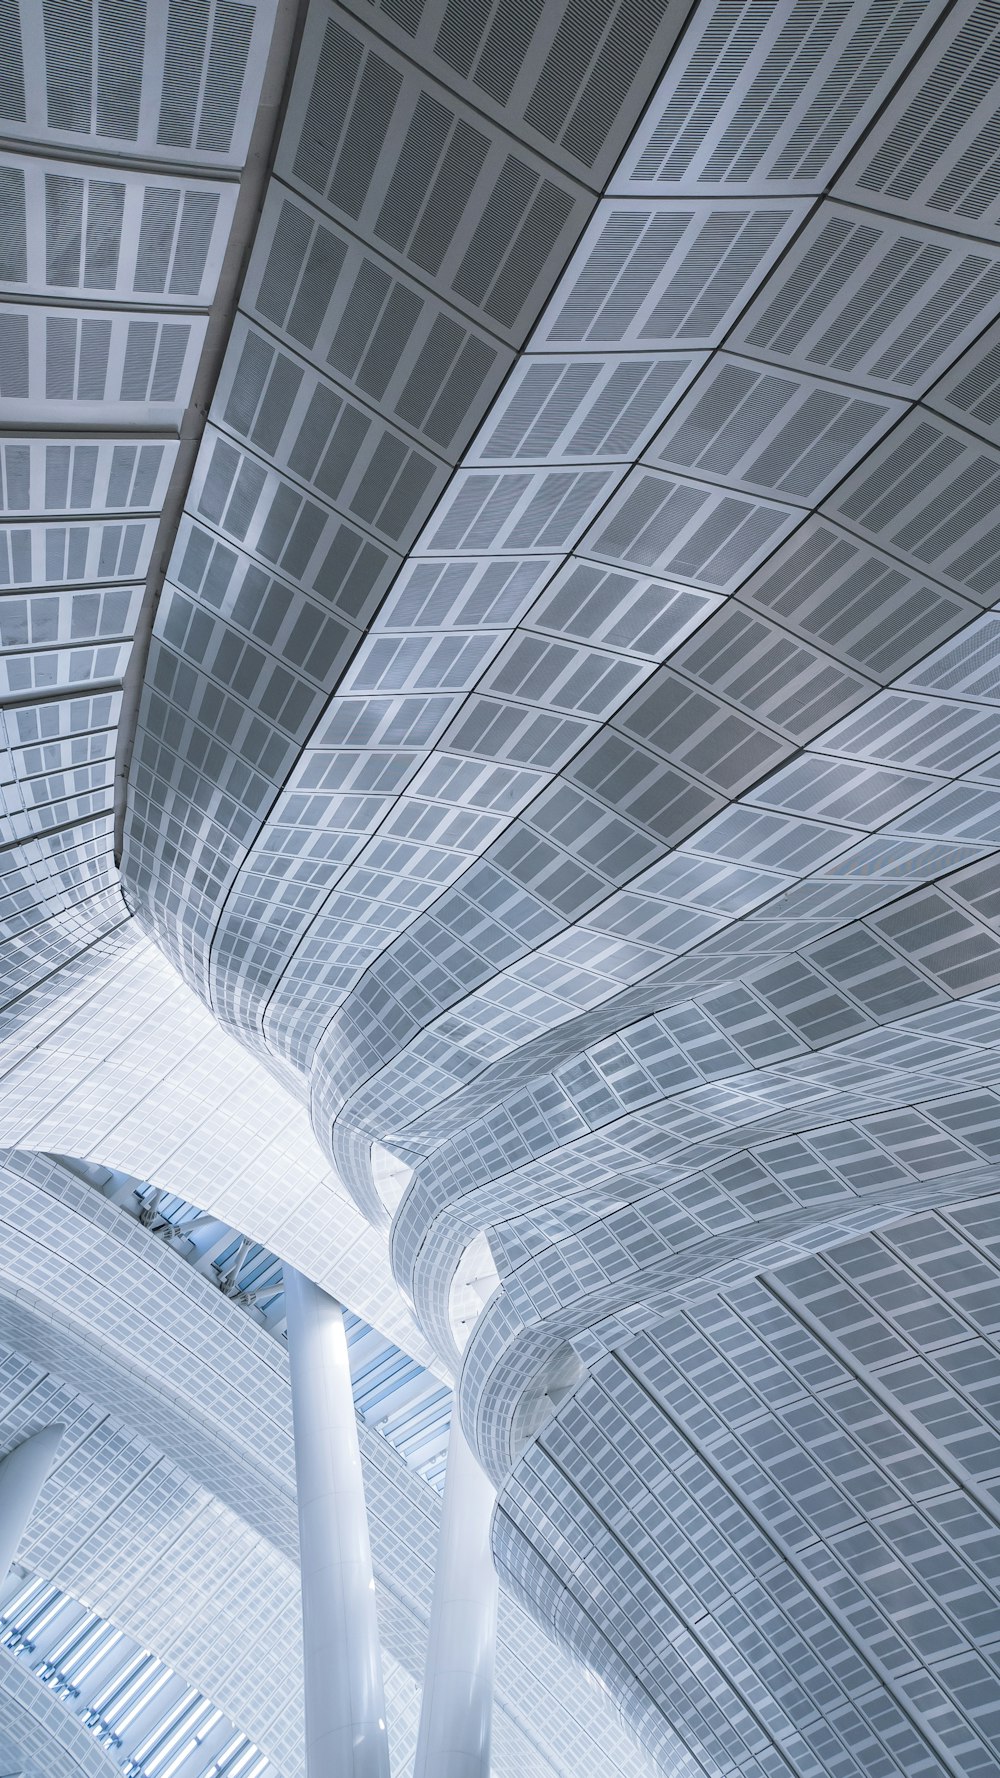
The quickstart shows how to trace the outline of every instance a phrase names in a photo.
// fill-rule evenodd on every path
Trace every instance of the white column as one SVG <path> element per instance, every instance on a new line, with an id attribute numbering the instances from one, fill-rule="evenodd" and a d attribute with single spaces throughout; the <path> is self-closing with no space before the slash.
<path id="1" fill-rule="evenodd" d="M 317 1286 L 286 1266 L 284 1283 L 296 1458 L 303 1623 L 307 1778 L 390 1778 L 372 1564 L 346 1338 L 340 1306 Z"/>
<path id="2" fill-rule="evenodd" d="M 42 1488 L 50 1472 L 64 1429 L 63 1425 L 53 1425 L 34 1434 L 0 1460 L 0 1582 L 6 1578 Z"/>
<path id="3" fill-rule="evenodd" d="M 497 1612 L 497 1579 L 490 1546 L 490 1522 L 496 1498 L 493 1486 L 474 1458 L 462 1432 L 456 1409 L 453 1413 L 448 1448 L 444 1498 L 414 1772 L 414 1778 L 489 1778 Z"/>

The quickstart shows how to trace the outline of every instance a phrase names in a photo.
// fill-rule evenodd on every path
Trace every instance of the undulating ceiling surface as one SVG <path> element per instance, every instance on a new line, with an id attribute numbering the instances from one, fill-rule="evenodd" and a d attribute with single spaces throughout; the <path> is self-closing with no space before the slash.
<path id="1" fill-rule="evenodd" d="M 141 482 L 167 564 L 139 701 L 127 697 L 121 879 L 127 905 L 227 1031 L 302 1100 L 341 1185 L 389 1246 L 394 1273 L 440 1363 L 458 1367 L 462 1423 L 500 1491 L 493 1546 L 507 1584 L 596 1674 L 652 1758 L 678 1778 L 996 1778 L 1000 1771 L 1000 1401 L 997 1396 L 1000 923 L 1000 581 L 1000 16 L 989 0 L 781 0 L 585 6 L 581 0 L 308 0 L 227 348 L 176 528 L 168 488 Z M 204 141 L 175 94 L 142 141 L 120 128 L 84 202 L 51 177 L 46 279 L 0 309 L 0 328 L 50 326 L 55 366 L 65 327 L 157 326 L 204 325 L 241 151 Z M 37 842 L 11 827 L 11 998 L 123 917 L 89 807 L 48 789 Z M 141 285 L 139 198 L 102 196 L 126 137 L 125 157 L 176 156 L 205 216 L 213 178 L 221 189 L 200 285 Z M 85 509 L 72 568 L 46 539 L 74 530 L 62 507 L 25 508 L 8 529 L 23 553 L 0 613 L 51 609 L 68 625 L 79 575 L 140 592 L 146 558 L 111 574 L 105 532 L 139 525 L 119 491 L 110 519 Z M 38 41 L 24 68 L 49 79 L 48 107 L 4 128 L 31 137 L 30 176 L 100 138 L 101 53 L 81 86 Z M 234 0 L 127 10 L 145 68 L 173 25 L 265 44 L 233 116 L 252 110 L 269 28 Z M 11 729 L 10 783 L 92 769 L 67 730 Z M 54 382 L 52 426 L 122 425 L 122 390 Z M 78 17 L 101 33 L 116 8 L 21 1 L 22 33 Z M 72 721 L 73 704 L 11 683 L 5 722 Z M 469 1337 L 455 1306 L 470 1254 L 499 1283 Z M 123 677 L 66 649 L 91 699 Z M 112 258 L 133 285 L 99 285 Z M 76 240 L 76 286 L 57 284 Z M 82 726 L 110 732 L 111 705 Z"/>

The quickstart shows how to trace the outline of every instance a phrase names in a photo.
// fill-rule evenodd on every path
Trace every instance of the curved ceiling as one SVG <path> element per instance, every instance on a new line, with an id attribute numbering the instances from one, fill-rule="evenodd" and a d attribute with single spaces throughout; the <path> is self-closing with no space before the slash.
<path id="1" fill-rule="evenodd" d="M 985 0 L 738 0 L 735 5 L 308 1 L 251 250 L 190 482 L 174 489 L 144 598 L 138 590 L 156 502 L 73 523 L 44 506 L 10 523 L 11 623 L 73 623 L 79 576 L 153 625 L 130 679 L 118 803 L 125 902 L 213 1013 L 308 1110 L 337 1182 L 391 1245 L 392 1267 L 441 1363 L 455 1365 L 448 1296 L 462 1253 L 485 1230 L 500 1283 L 466 1348 L 459 1389 L 465 1426 L 503 1489 L 496 1545 L 511 1584 L 604 1680 L 659 1763 L 695 1778 L 873 1772 L 955 1778 L 995 1766 L 1000 1604 L 976 1552 L 995 1518 L 994 1333 L 946 1267 L 989 1281 L 999 1073 L 1000 911 L 997 882 L 1000 259 L 996 9 Z M 0 319 L 87 367 L 153 301 L 135 257 L 146 216 L 207 217 L 213 179 L 232 196 L 234 164 L 161 97 L 152 131 L 185 132 L 171 210 L 123 126 L 83 197 L 56 160 L 103 130 L 101 7 L 79 0 L 97 49 L 86 80 L 43 38 L 24 68 L 48 83 L 47 110 L 18 125 L 54 247 L 24 319 L 12 295 Z M 4 703 L 12 803 L 8 998 L 15 1027 L 72 954 L 82 982 L 118 942 L 93 761 L 109 757 L 127 621 L 66 648 L 86 695 L 13 690 Z M 684 1532 L 650 1539 L 633 1502 L 674 1484 L 702 1464 Z M 858 1459 L 855 1518 L 793 1533 Z M 163 276 L 165 322 L 193 340 L 212 303 Z M 51 424 L 98 425 L 86 381 L 65 395 L 53 369 Z M 163 43 L 140 4 L 132 16 L 144 79 L 164 79 Z M 210 30 L 267 30 L 250 4 L 191 10 Z M 63 672 L 61 648 L 43 628 L 9 672 Z M 580 1566 L 604 1589 L 610 1638 L 577 1588 Z M 705 1498 L 712 1571 L 689 1583 Z M 697 1358 L 706 1381 L 697 1402 L 672 1380 Z M 48 438 L 54 490 L 70 475 L 65 443 Z M 315 1256 L 335 1247 L 340 1209 L 312 1243 Z M 922 1240 L 956 1259 L 929 1276 Z M 280 1204 L 263 1236 L 286 1254 Z M 768 1419 L 790 1375 L 803 1396 Z"/>
<path id="2" fill-rule="evenodd" d="M 0 739 L 5 809 L 1 839 L 5 999 L 122 921 L 112 856 L 116 732 L 136 629 L 145 630 L 152 607 L 145 588 L 171 538 L 219 353 L 244 223 L 239 192 L 254 179 L 257 133 L 274 128 L 267 89 L 288 46 L 275 0 L 189 6 L 181 0 L 111 7 L 89 0 L 11 0 L 3 8 L 4 76 L 0 98 L 0 200 L 4 211 L 0 268 L 0 590 Z"/>

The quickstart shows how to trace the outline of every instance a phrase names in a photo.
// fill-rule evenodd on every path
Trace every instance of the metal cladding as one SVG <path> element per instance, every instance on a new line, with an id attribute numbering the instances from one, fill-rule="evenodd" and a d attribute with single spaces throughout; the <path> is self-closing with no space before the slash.
<path id="1" fill-rule="evenodd" d="M 125 903 L 217 1019 L 308 1111 L 328 1162 L 329 1223 L 289 1218 L 289 1259 L 331 1276 L 350 1193 L 441 1365 L 457 1368 L 462 1425 L 499 1492 L 492 1547 L 506 1585 L 590 1668 L 658 1767 L 685 1778 L 996 1778 L 1000 1771 L 999 1395 L 1000 1110 L 1000 433 L 1000 17 L 990 0 L 617 0 L 307 0 L 254 240 L 153 625 L 123 807 Z M 1 445 L 10 511 L 0 637 L 11 814 L 6 1030 L 26 1046 L 32 1011 L 122 945 L 107 849 L 108 792 L 91 790 L 147 568 L 169 438 L 37 442 L 41 425 L 179 426 L 223 259 L 242 119 L 266 52 L 265 10 L 234 1 L 128 9 L 139 81 L 132 112 L 102 96 L 103 6 L 75 0 L 79 70 L 54 52 L 64 6 L 9 4 L 26 49 L 10 76 L 4 139 L 32 140 L 27 172 L 0 168 L 13 280 L 0 315 L 0 385 L 25 436 Z M 475 1320 L 468 1253 L 496 1287 Z M 282 1255 L 280 1190 L 259 1233 Z M 235 1169 L 225 1214 L 248 1230 Z"/>

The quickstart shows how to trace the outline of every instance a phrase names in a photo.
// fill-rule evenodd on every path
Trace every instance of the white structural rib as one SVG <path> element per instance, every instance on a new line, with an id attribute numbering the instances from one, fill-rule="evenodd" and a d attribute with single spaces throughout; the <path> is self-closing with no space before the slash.
<path id="1" fill-rule="evenodd" d="M 64 1429 L 62 1425 L 54 1425 L 37 1432 L 9 1453 L 0 1464 L 0 1581 L 7 1575 L 42 1488 L 50 1472 Z"/>
<path id="2" fill-rule="evenodd" d="M 341 1307 L 324 1292 L 289 1267 L 284 1277 L 295 1446 L 302 1594 L 307 1778 L 389 1778 L 389 1759 L 372 1564 L 348 1353 Z"/>
<path id="3" fill-rule="evenodd" d="M 442 1521 L 435 1579 L 414 1778 L 489 1778 L 497 1619 L 497 1579 L 490 1546 L 490 1524 L 496 1498 L 494 1488 L 474 1458 L 463 1435 L 457 1414 L 453 1416 L 450 1429 Z"/>

